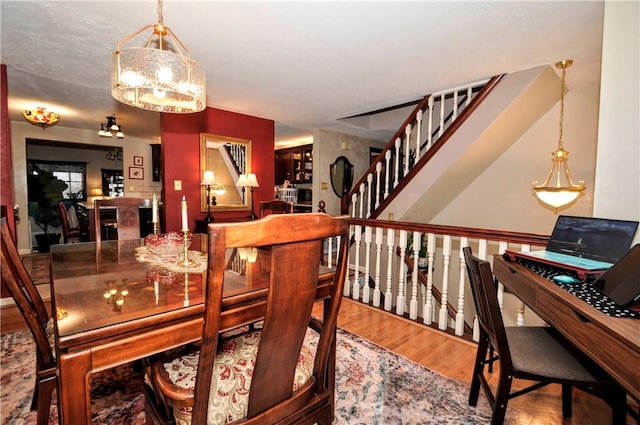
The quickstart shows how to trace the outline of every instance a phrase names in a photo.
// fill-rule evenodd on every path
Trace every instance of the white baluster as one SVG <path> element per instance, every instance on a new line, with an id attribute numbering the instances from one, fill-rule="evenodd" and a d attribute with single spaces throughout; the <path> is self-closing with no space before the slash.
<path id="1" fill-rule="evenodd" d="M 418 284 L 418 268 L 420 245 L 420 233 L 414 230 L 412 243 L 413 255 L 412 284 L 412 290 L 410 302 L 409 307 L 409 317 L 413 320 L 417 319 L 418 313 L 418 302 L 417 298 Z"/>
<path id="2" fill-rule="evenodd" d="M 444 118 L 445 114 L 444 110 L 445 102 L 445 94 L 440 95 L 440 107 L 439 128 L 438 137 L 439 139 L 442 135 L 444 131 Z"/>
<path id="3" fill-rule="evenodd" d="M 451 235 L 445 235 L 443 241 L 443 271 L 442 294 L 440 309 L 438 328 L 446 331 L 448 322 L 448 314 L 447 310 L 448 290 L 449 268 L 451 253 Z"/>
<path id="4" fill-rule="evenodd" d="M 468 246 L 468 237 L 461 237 L 460 241 L 459 258 L 459 265 L 460 271 L 457 309 L 455 322 L 455 335 L 464 335 L 464 307 L 465 285 L 466 265 L 462 248 Z"/>
<path id="5" fill-rule="evenodd" d="M 359 225 L 354 225 L 354 247 L 355 249 L 354 254 L 355 258 L 354 273 L 354 279 L 352 287 L 352 299 L 359 300 L 360 296 L 359 286 L 360 260 L 360 250 L 362 231 L 362 227 Z"/>
<path id="6" fill-rule="evenodd" d="M 364 195 L 365 187 L 364 183 L 361 183 L 359 190 L 360 196 L 359 195 L 360 200 L 359 217 L 360 218 L 365 218 L 363 208 L 365 207 L 364 204 L 365 199 Z"/>
<path id="7" fill-rule="evenodd" d="M 373 306 L 378 307 L 380 306 L 381 293 L 380 286 L 381 259 L 381 253 L 383 241 L 383 228 L 379 227 L 376 227 L 375 239 L 376 249 L 376 264 L 375 275 L 374 279 L 375 283 L 373 295 Z"/>
<path id="8" fill-rule="evenodd" d="M 434 97 L 430 95 L 428 102 L 428 123 L 427 146 L 427 151 L 432 145 L 433 141 L 432 137 L 433 127 L 433 117 L 434 101 Z"/>
<path id="9" fill-rule="evenodd" d="M 327 267 L 332 268 L 333 245 L 333 237 L 332 239 L 331 237 L 326 239 L 327 245 Z"/>
<path id="10" fill-rule="evenodd" d="M 366 208 L 367 213 L 366 216 L 368 218 L 370 217 L 372 212 L 371 209 L 373 198 L 372 187 L 373 175 L 374 174 L 370 173 L 367 176 L 367 188 L 368 186 L 367 195 L 368 193 Z"/>
<path id="11" fill-rule="evenodd" d="M 365 229 L 365 272 L 363 288 L 362 303 L 369 304 L 370 294 L 369 280 L 370 274 L 370 256 L 372 236 L 372 228 L 368 226 Z"/>
<path id="12" fill-rule="evenodd" d="M 472 88 L 470 85 L 467 89 L 467 96 L 465 106 L 468 106 L 470 104 L 472 96 Z"/>
<path id="13" fill-rule="evenodd" d="M 397 186 L 399 182 L 398 177 L 398 172 L 400 168 L 399 157 L 400 159 L 400 149 L 401 139 L 398 137 L 395 142 L 395 166 L 393 170 L 394 179 L 394 183 L 393 188 Z"/>
<path id="14" fill-rule="evenodd" d="M 428 261 L 427 280 L 426 299 L 423 311 L 424 324 L 432 324 L 434 311 L 433 307 L 433 297 L 432 293 L 433 283 L 433 268 L 435 252 L 435 234 L 429 233 L 427 237 L 427 257 Z"/>
<path id="15" fill-rule="evenodd" d="M 403 315 L 404 313 L 405 298 L 404 293 L 406 277 L 405 268 L 405 256 L 406 252 L 407 232 L 406 230 L 400 230 L 399 246 L 400 250 L 400 254 L 398 292 L 396 302 L 396 315 Z"/>
<path id="16" fill-rule="evenodd" d="M 375 209 L 377 209 L 380 205 L 380 187 L 382 183 L 381 177 L 382 163 L 379 161 L 376 165 L 376 182 L 377 182 L 376 186 L 375 199 Z"/>
<path id="17" fill-rule="evenodd" d="M 386 162 L 385 171 L 384 193 L 383 199 L 386 199 L 388 197 L 389 193 L 390 174 L 391 170 L 390 164 L 391 156 L 391 152 L 392 151 L 388 150 L 385 153 L 385 164 Z"/>
<path id="18" fill-rule="evenodd" d="M 405 128 L 405 140 L 404 145 L 405 149 L 404 166 L 404 172 L 403 177 L 407 175 L 409 171 L 410 146 L 411 126 L 412 125 L 408 124 Z"/>
<path id="19" fill-rule="evenodd" d="M 525 304 L 521 301 L 519 299 L 519 303 L 517 312 L 516 325 L 519 326 L 524 326 L 525 322 Z M 530 251 L 531 248 L 529 244 L 522 244 L 521 248 L 521 251 Z"/>
<path id="20" fill-rule="evenodd" d="M 502 312 L 504 303 L 504 286 L 503 284 L 499 282 L 498 284 L 497 291 L 497 296 L 500 307 L 501 312 Z M 507 248 L 508 247 L 508 243 L 504 241 L 500 241 L 498 251 L 501 256 Z"/>
<path id="21" fill-rule="evenodd" d="M 458 90 L 454 91 L 453 105 L 453 109 L 452 122 L 457 118 L 458 114 Z"/>
<path id="22" fill-rule="evenodd" d="M 422 124 L 423 112 L 424 111 L 420 110 L 416 113 L 416 150 L 415 163 L 417 163 L 420 157 L 420 153 L 421 149 L 420 150 L 421 138 L 421 128 Z"/>
<path id="23" fill-rule="evenodd" d="M 359 218 L 357 215 L 357 208 L 358 194 L 356 193 L 355 192 L 352 196 L 352 217 L 355 218 Z"/>
<path id="24" fill-rule="evenodd" d="M 385 294 L 384 310 L 391 311 L 392 307 L 392 272 L 393 252 L 395 244 L 395 240 L 394 229 L 387 229 L 387 246 L 388 250 L 387 259 L 387 278 Z"/>

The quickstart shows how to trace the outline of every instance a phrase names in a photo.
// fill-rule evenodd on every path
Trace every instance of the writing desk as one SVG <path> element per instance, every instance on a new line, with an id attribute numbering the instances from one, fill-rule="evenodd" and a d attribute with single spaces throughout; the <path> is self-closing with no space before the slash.
<path id="1" fill-rule="evenodd" d="M 640 320 L 627 318 L 618 318 L 607 315 L 559 287 L 555 284 L 518 263 L 509 261 L 496 254 L 493 264 L 494 275 L 509 291 L 514 294 L 545 321 L 559 331 L 575 346 L 609 373 L 635 400 L 640 400 Z"/>
<path id="2" fill-rule="evenodd" d="M 52 290 L 54 310 L 63 310 L 67 315 L 56 319 L 57 340 L 56 345 L 59 367 L 60 424 L 78 425 L 91 423 L 89 384 L 89 374 L 199 340 L 201 336 L 204 309 L 203 296 L 205 273 L 174 273 L 173 278 L 161 267 L 136 261 L 135 248 L 144 245 L 143 240 L 125 240 L 56 245 L 52 249 Z M 248 264 L 245 276 L 226 272 L 221 331 L 229 330 L 261 319 L 265 313 L 267 284 L 260 252 L 257 263 Z M 325 267 L 320 267 L 317 299 L 327 298 L 332 284 L 333 272 Z M 190 250 L 206 252 L 206 235 L 195 234 Z M 107 299 L 104 295 L 114 289 L 114 294 Z M 122 290 L 129 291 L 123 298 Z M 115 302 L 124 299 L 121 306 Z"/>

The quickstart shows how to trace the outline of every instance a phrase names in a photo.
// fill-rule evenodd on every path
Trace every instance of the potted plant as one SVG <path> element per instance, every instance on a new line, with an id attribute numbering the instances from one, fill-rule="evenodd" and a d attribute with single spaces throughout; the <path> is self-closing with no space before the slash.
<path id="1" fill-rule="evenodd" d="M 34 222 L 43 230 L 44 234 L 36 234 L 35 237 L 38 243 L 38 250 L 41 252 L 48 252 L 51 244 L 55 244 L 59 243 L 61 233 L 49 233 L 50 227 L 58 227 L 61 225 L 60 216 L 57 203 L 63 199 L 63 191 L 67 189 L 68 185 L 63 181 L 59 179 L 51 172 L 41 169 L 34 165 L 32 172 L 28 176 L 28 188 L 29 216 L 33 217 Z"/>

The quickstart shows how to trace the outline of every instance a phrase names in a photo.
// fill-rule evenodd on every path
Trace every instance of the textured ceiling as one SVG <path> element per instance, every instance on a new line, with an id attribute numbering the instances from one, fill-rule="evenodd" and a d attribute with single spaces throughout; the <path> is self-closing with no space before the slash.
<path id="1" fill-rule="evenodd" d="M 164 21 L 190 50 L 192 57 L 204 67 L 207 78 L 207 103 L 210 107 L 276 120 L 276 141 L 310 136 L 314 128 L 326 128 L 386 140 L 393 129 L 365 129 L 337 120 L 421 98 L 426 94 L 503 73 L 572 58 L 576 62 L 569 72 L 573 86 L 600 80 L 603 1 L 540 1 L 408 2 L 390 1 L 354 2 L 188 1 L 166 0 L 163 7 Z M 1 61 L 8 69 L 10 119 L 21 120 L 21 110 L 30 106 L 48 106 L 62 113 L 61 126 L 98 129 L 105 116 L 115 114 L 125 133 L 142 137 L 159 137 L 159 114 L 129 107 L 116 102 L 110 95 L 110 58 L 117 41 L 141 27 L 157 22 L 157 3 L 153 1 L 0 1 L 1 34 Z"/>

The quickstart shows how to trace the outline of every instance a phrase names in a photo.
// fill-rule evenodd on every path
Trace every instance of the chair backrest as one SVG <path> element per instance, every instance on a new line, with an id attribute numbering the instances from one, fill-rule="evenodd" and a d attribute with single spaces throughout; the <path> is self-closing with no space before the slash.
<path id="1" fill-rule="evenodd" d="M 260 218 L 264 217 L 270 214 L 292 214 L 294 207 L 293 203 L 292 203 L 277 199 L 269 201 L 260 201 Z"/>
<path id="2" fill-rule="evenodd" d="M 100 207 L 115 207 L 116 213 L 117 234 L 119 240 L 132 239 L 136 239 L 140 238 L 140 213 L 139 208 L 145 205 L 145 200 L 141 198 L 115 198 L 111 199 L 94 200 L 94 212 L 95 234 L 96 241 L 101 241 L 101 234 Z"/>
<path id="3" fill-rule="evenodd" d="M 192 423 L 205 423 L 210 394 L 212 367 L 217 347 L 225 269 L 224 259 L 227 248 L 256 247 L 269 260 L 266 268 L 257 262 L 252 265 L 268 274 L 268 290 L 263 328 L 251 383 L 247 419 L 268 410 L 270 417 L 261 419 L 266 423 L 274 423 L 291 414 L 294 404 L 300 409 L 313 400 L 323 399 L 329 401 L 333 395 L 328 387 L 331 347 L 335 337 L 338 310 L 340 306 L 347 267 L 348 233 L 349 218 L 316 214 L 272 215 L 258 221 L 223 224 L 208 224 L 208 269 L 206 281 L 205 317 L 194 399 Z M 332 286 L 324 313 L 312 378 L 293 394 L 294 372 L 306 332 L 310 324 L 312 308 L 316 298 L 320 262 L 324 239 L 341 235 L 339 255 Z"/>
<path id="4" fill-rule="evenodd" d="M 485 333 L 490 340 L 492 345 L 498 352 L 500 356 L 500 368 L 512 369 L 512 362 L 510 353 L 504 324 L 497 296 L 497 289 L 490 263 L 484 260 L 478 258 L 473 255 L 470 247 L 463 247 L 463 253 L 470 282 L 471 290 L 476 308 L 478 320 L 481 331 Z"/>
<path id="5" fill-rule="evenodd" d="M 38 371 L 55 366 L 55 357 L 49 343 L 46 329 L 49 322 L 50 316 L 43 301 L 25 267 L 20 257 L 16 246 L 11 236 L 6 218 L 0 218 L 1 236 L 1 271 L 2 281 L 14 300 L 31 332 L 36 343 L 37 353 Z"/>

